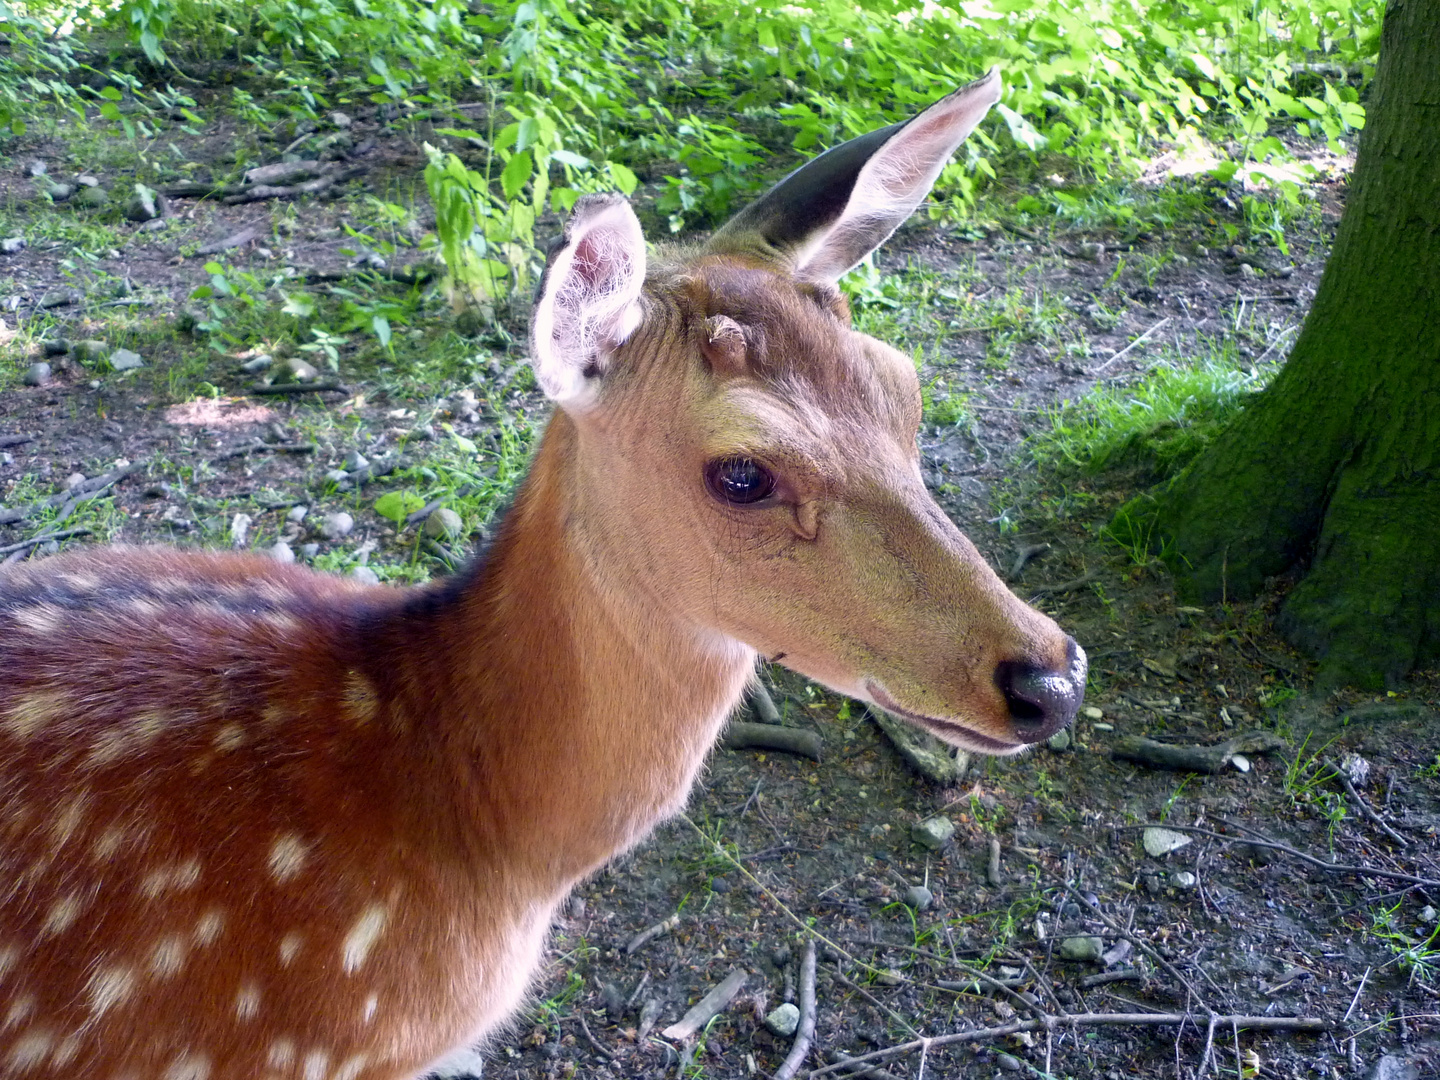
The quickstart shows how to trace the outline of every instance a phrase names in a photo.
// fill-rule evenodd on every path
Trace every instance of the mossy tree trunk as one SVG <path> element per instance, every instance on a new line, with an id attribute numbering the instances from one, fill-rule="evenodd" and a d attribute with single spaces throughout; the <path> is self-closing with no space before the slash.
<path id="1" fill-rule="evenodd" d="M 1391 0 L 1385 17 L 1381 53 L 1346 209 L 1312 309 L 1284 369 L 1220 439 L 1159 496 L 1152 534 L 1162 539 L 1182 596 L 1207 601 L 1254 596 L 1268 576 L 1297 571 L 1302 575 L 1281 610 L 1280 628 L 1297 647 L 1319 659 L 1321 687 L 1392 685 L 1410 670 L 1440 658 L 1440 0 Z"/>

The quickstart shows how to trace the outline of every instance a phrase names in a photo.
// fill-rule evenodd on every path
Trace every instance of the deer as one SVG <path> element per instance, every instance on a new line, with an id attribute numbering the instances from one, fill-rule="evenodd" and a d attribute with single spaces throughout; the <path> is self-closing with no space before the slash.
<path id="1" fill-rule="evenodd" d="M 0 1076 L 72 1074 L 106 1080 L 402 1080 L 495 1032 L 522 1004 L 558 907 L 573 887 L 681 810 L 723 726 L 765 657 L 976 753 L 1009 756 L 1046 739 L 1074 719 L 1086 680 L 1085 652 L 1047 616 L 1017 599 L 925 489 L 916 444 L 922 399 L 911 359 L 855 329 L 837 282 L 917 208 L 956 149 L 1001 94 L 995 70 L 905 121 L 845 142 L 801 167 L 695 247 L 649 251 L 630 203 L 610 193 L 581 197 L 549 255 L 530 323 L 534 377 L 555 407 L 527 474 L 486 555 L 444 580 L 407 588 L 363 584 L 250 554 L 91 548 L 0 571 Z"/>

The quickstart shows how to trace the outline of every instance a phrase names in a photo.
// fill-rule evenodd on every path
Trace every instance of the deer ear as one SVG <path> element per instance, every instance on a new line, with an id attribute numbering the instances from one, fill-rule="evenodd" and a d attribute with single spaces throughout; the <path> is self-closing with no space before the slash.
<path id="1" fill-rule="evenodd" d="M 798 169 L 717 231 L 706 246 L 706 252 L 756 255 L 780 264 L 801 279 L 833 282 L 889 237 L 928 195 L 943 166 L 999 98 L 1001 86 L 998 67 L 984 77 L 946 96 L 909 121 L 872 132 L 835 147 Z"/>
<path id="2" fill-rule="evenodd" d="M 531 360 L 539 385 L 548 396 L 564 407 L 584 407 L 593 397 L 614 349 L 624 342 L 639 324 L 641 315 L 639 297 L 646 270 L 645 244 L 638 220 L 626 199 L 617 195 L 589 195 L 577 201 L 561 238 L 550 250 L 531 320 Z"/>

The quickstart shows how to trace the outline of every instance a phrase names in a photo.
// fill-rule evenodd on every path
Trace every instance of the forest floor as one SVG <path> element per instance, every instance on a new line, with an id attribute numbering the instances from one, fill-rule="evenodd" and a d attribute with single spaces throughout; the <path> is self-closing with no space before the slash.
<path id="1" fill-rule="evenodd" d="M 1221 356 L 1262 367 L 1282 357 L 1313 296 L 1343 198 L 1343 176 L 1321 187 L 1311 211 L 1285 224 L 1290 249 L 1224 238 L 1240 217 L 1233 199 L 1161 175 L 1109 196 L 1139 210 L 1086 221 L 907 226 L 852 297 L 860 326 L 918 353 L 930 397 L 922 443 L 927 480 L 946 508 L 1015 589 L 1075 634 L 1092 658 L 1086 709 L 1065 741 L 1013 759 L 960 758 L 948 782 L 917 776 L 862 708 L 776 668 L 763 673 L 784 722 L 819 735 L 822 761 L 755 749 L 717 750 L 686 813 L 578 890 L 559 924 L 529 1012 L 484 1050 L 486 1077 L 771 1076 L 791 1047 L 764 1020 L 782 1001 L 796 1001 L 808 927 L 819 938 L 814 1047 L 805 1069 L 911 1044 L 881 1059 L 876 1077 L 1117 1076 L 1414 1077 L 1439 1074 L 1440 902 L 1440 675 L 1419 675 L 1397 694 L 1311 696 L 1304 662 L 1269 630 L 1276 593 L 1256 603 L 1185 607 L 1160 565 L 1104 536 L 1110 512 L 1149 480 L 1143 468 L 1101 476 L 1030 465 L 1022 443 L 1049 423 L 1047 410 L 1098 385 L 1129 386 L 1157 365 Z M 365 109 L 293 143 L 216 117 L 202 129 L 178 118 L 143 146 L 75 124 L 8 145 L 0 165 L 0 233 L 8 240 L 0 261 L 0 505 L 38 512 L 0 525 L 0 558 L 43 558 L 66 545 L 116 541 L 280 550 L 322 569 L 411 583 L 440 573 L 487 536 L 547 411 L 523 364 L 523 312 L 501 310 L 499 325 L 470 337 L 425 279 L 416 242 L 426 230 L 421 143 L 433 133 Z M 226 205 L 215 199 L 171 199 L 171 217 L 135 223 L 121 213 L 133 183 L 219 180 L 281 159 L 287 147 L 364 173 L 317 196 Z M 1127 736 L 1211 747 L 1257 729 L 1277 738 L 1207 774 L 1167 770 L 1114 754 Z M 730 1006 L 688 1039 L 660 1034 L 735 972 L 745 977 Z M 307 360 L 334 391 L 255 392 L 295 360 Z M 53 184 L 99 183 L 93 209 L 39 197 L 38 161 Z M 941 815 L 955 832 L 932 850 L 914 841 L 913 827 Z M 401 526 L 401 516 L 439 499 L 458 516 Z M 1095 1014 L 1177 1014 L 1185 1024 L 1106 1023 Z M 1277 1030 L 1240 1029 L 1211 1016 L 1269 1017 Z M 132 465 L 86 500 L 65 492 Z M 1320 1034 L 1283 1030 L 1283 1017 L 1324 1021 Z M 666 923 L 645 945 L 629 947 L 640 931 Z M 1142 840 L 1182 847 L 1148 855 Z M 1143 834 L 1161 824 L 1190 833 Z"/>

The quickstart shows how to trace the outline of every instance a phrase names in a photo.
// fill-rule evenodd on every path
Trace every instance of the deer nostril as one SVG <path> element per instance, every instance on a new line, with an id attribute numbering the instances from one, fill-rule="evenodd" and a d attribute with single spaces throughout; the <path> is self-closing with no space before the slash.
<path id="1" fill-rule="evenodd" d="M 997 665 L 996 680 L 1009 708 L 1014 736 L 1024 742 L 1033 743 L 1042 741 L 1067 725 L 1077 713 L 1084 687 L 1076 678 L 1078 648 L 1071 641 L 1068 666 L 1064 671 L 1023 662 L 1005 661 Z"/>

